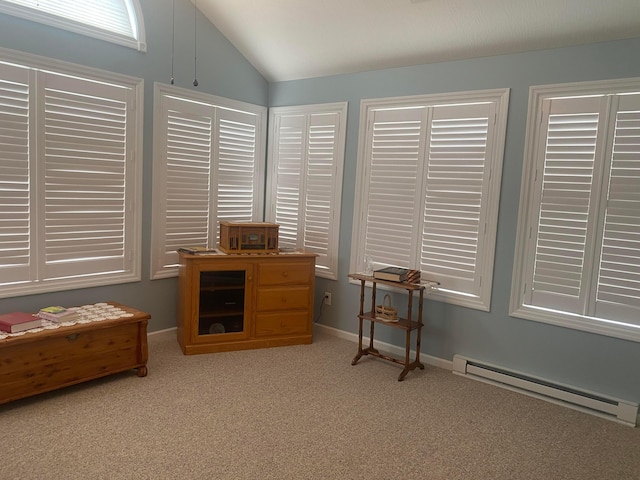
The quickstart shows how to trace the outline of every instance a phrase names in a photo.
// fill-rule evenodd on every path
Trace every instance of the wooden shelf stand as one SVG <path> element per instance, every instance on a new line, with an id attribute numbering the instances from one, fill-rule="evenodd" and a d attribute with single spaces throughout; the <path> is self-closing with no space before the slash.
<path id="1" fill-rule="evenodd" d="M 360 297 L 358 318 L 359 322 L 358 345 L 358 351 L 351 364 L 355 366 L 362 356 L 369 355 L 384 359 L 405 366 L 398 378 L 398 381 L 403 381 L 406 375 L 416 368 L 425 369 L 424 365 L 420 361 L 420 357 L 424 292 L 426 287 L 422 285 L 403 282 L 394 282 L 375 278 L 371 276 L 360 274 L 349 274 L 349 278 L 360 281 Z M 408 293 L 408 302 L 406 318 L 399 318 L 397 322 L 390 322 L 376 317 L 375 311 L 377 288 L 378 284 L 390 286 L 397 289 L 405 289 Z M 403 360 L 380 353 L 373 345 L 374 337 L 374 326 L 377 322 L 390 327 L 405 330 L 405 356 Z M 369 347 L 363 347 L 363 320 L 368 320 L 370 325 Z M 367 283 L 371 283 L 371 307 L 370 311 L 365 312 L 365 287 Z M 410 360 L 411 337 L 413 331 L 416 331 L 416 343 L 415 360 Z M 416 292 L 418 293 L 418 309 L 416 320 L 413 319 L 413 299 Z"/>

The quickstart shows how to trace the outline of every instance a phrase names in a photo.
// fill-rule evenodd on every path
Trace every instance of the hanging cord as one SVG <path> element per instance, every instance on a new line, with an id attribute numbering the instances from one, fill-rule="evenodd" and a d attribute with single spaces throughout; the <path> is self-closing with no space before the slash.
<path id="1" fill-rule="evenodd" d="M 197 0 L 194 0 L 194 79 L 193 84 L 196 88 L 198 86 L 198 82 L 196 72 L 197 74 L 197 54 L 196 56 L 197 41 L 196 43 L 197 35 Z"/>
<path id="2" fill-rule="evenodd" d="M 327 299 L 326 295 L 325 297 L 324 295 L 323 298 L 321 302 L 318 315 L 313 321 L 314 325 L 316 322 L 317 324 L 320 319 L 322 315 L 323 306 L 324 306 Z"/>
<path id="3" fill-rule="evenodd" d="M 173 4 L 172 25 L 172 41 L 171 64 L 171 74 L 170 85 L 174 85 L 175 82 L 174 77 L 174 63 L 175 41 L 175 0 L 173 0 Z"/>

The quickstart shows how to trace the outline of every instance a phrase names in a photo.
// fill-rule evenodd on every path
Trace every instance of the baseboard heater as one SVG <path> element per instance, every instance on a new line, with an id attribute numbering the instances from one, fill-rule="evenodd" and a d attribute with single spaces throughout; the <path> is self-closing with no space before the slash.
<path id="1" fill-rule="evenodd" d="M 544 400 L 622 423 L 633 427 L 637 426 L 638 410 L 638 404 L 597 394 L 572 387 L 552 382 L 458 355 L 454 355 L 453 362 L 453 373 L 498 386 Z"/>

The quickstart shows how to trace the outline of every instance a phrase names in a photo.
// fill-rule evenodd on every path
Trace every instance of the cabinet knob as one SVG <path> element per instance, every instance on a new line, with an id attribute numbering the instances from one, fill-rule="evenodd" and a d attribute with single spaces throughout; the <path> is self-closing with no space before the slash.
<path id="1" fill-rule="evenodd" d="M 283 277 L 288 277 L 288 272 L 284 271 L 285 272 L 282 272 Z"/>

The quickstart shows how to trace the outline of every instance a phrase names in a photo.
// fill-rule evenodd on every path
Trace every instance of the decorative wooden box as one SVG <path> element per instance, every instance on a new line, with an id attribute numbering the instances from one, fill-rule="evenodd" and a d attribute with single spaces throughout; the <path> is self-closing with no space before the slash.
<path id="1" fill-rule="evenodd" d="M 224 252 L 230 254 L 234 253 L 239 254 L 264 253 L 278 253 L 278 244 L 279 226 L 273 223 L 255 222 L 245 223 L 220 221 L 220 240 L 219 249 Z"/>

